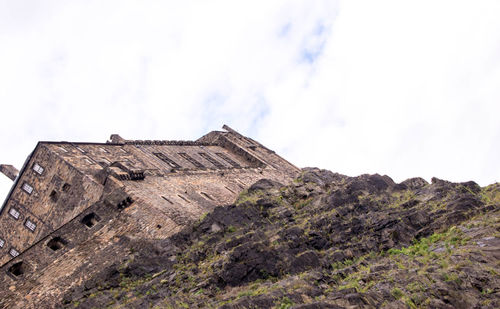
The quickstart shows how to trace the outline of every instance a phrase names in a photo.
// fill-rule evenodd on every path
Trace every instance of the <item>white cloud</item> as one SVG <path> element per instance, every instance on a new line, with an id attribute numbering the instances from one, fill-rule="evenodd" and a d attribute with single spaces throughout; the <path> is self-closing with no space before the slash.
<path id="1" fill-rule="evenodd" d="M 0 101 L 2 108 L 0 160 L 20 166 L 38 140 L 104 141 L 111 132 L 129 138 L 192 139 L 225 123 L 256 138 L 300 166 L 315 165 L 352 175 L 368 172 L 386 173 L 399 180 L 412 176 L 436 176 L 457 181 L 475 179 L 484 185 L 499 179 L 500 127 L 498 120 L 500 92 L 500 4 L 495 1 L 378 1 L 193 1 L 180 3 L 172 1 L 52 1 L 39 5 L 37 1 L 0 1 Z M 0 195 L 10 186 L 5 177 L 0 180 Z"/>

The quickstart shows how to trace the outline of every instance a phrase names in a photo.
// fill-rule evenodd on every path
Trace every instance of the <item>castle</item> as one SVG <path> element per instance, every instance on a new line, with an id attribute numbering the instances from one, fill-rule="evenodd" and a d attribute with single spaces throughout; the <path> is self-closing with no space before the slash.
<path id="1" fill-rule="evenodd" d="M 120 245 L 120 237 L 125 236 L 136 239 L 161 239 L 171 236 L 216 207 L 233 203 L 241 191 L 260 179 L 266 178 L 285 184 L 298 175 L 299 169 L 259 143 L 225 126 L 225 131 L 213 131 L 194 141 L 126 140 L 115 134 L 105 143 L 39 142 L 19 172 L 12 166 L 2 165 L 0 171 L 13 180 L 14 184 L 0 211 L 0 305 L 4 307 L 32 307 L 39 299 L 47 299 L 90 277 L 103 267 L 112 263 L 129 248 Z"/>

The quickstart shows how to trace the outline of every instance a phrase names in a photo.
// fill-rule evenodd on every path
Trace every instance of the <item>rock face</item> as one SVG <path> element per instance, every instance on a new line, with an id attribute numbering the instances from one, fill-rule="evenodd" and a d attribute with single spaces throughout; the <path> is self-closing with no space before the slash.
<path id="1" fill-rule="evenodd" d="M 453 183 L 433 178 L 431 185 L 419 177 L 396 184 L 389 176 L 369 175 L 351 177 L 308 167 L 292 184 L 285 186 L 275 181 L 261 180 L 242 193 L 233 205 L 217 208 L 194 224 L 167 239 L 149 240 L 122 237 L 114 246 L 129 247 L 129 253 L 64 295 L 54 295 L 60 302 L 51 305 L 71 308 L 371 308 L 500 308 L 500 183 L 481 188 L 473 182 Z"/>

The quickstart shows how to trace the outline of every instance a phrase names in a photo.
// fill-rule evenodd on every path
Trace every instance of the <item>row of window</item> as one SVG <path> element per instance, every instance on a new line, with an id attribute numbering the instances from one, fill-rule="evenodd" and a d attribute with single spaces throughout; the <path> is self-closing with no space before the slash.
<path id="1" fill-rule="evenodd" d="M 33 232 L 34 232 L 36 228 L 36 224 L 28 218 L 28 219 L 25 220 L 24 226 Z M 9 213 L 14 219 L 18 220 L 20 217 L 20 213 L 16 208 L 12 207 L 9 209 Z"/>
<path id="2" fill-rule="evenodd" d="M 42 175 L 44 172 L 44 168 L 40 165 L 38 163 L 34 163 L 33 167 L 32 168 L 34 172 L 40 175 Z M 24 182 L 22 186 L 22 190 L 29 194 L 32 194 L 34 190 L 34 189 L 31 185 L 26 182 Z"/>
<path id="3" fill-rule="evenodd" d="M 153 154 L 173 168 L 179 168 L 182 167 L 173 160 L 169 158 L 164 154 L 159 152 L 154 152 Z M 197 160 L 192 157 L 186 153 L 182 152 L 177 154 L 191 163 L 198 168 L 205 168 L 205 166 Z M 218 161 L 207 153 L 199 152 L 198 154 L 218 168 L 225 168 L 225 166 Z M 239 168 L 242 166 L 236 162 L 223 153 L 216 153 L 214 154 L 225 161 L 235 168 Z"/>

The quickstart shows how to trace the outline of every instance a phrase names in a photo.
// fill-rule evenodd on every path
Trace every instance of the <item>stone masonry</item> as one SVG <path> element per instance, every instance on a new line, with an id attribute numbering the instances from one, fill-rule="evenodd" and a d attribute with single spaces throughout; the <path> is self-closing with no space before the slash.
<path id="1" fill-rule="evenodd" d="M 169 141 L 127 140 L 113 134 L 109 142 L 101 143 L 39 142 L 19 173 L 13 177 L 14 184 L 0 211 L 0 307 L 29 308 L 41 303 L 50 307 L 51 295 L 59 295 L 97 272 L 101 268 L 114 262 L 127 248 L 122 239 L 161 239 L 172 235 L 216 207 L 231 204 L 242 190 L 263 177 L 285 184 L 298 175 L 299 169 L 259 143 L 225 126 L 225 131 L 213 131 L 195 141 Z M 13 175 L 16 169 L 9 169 Z"/>

